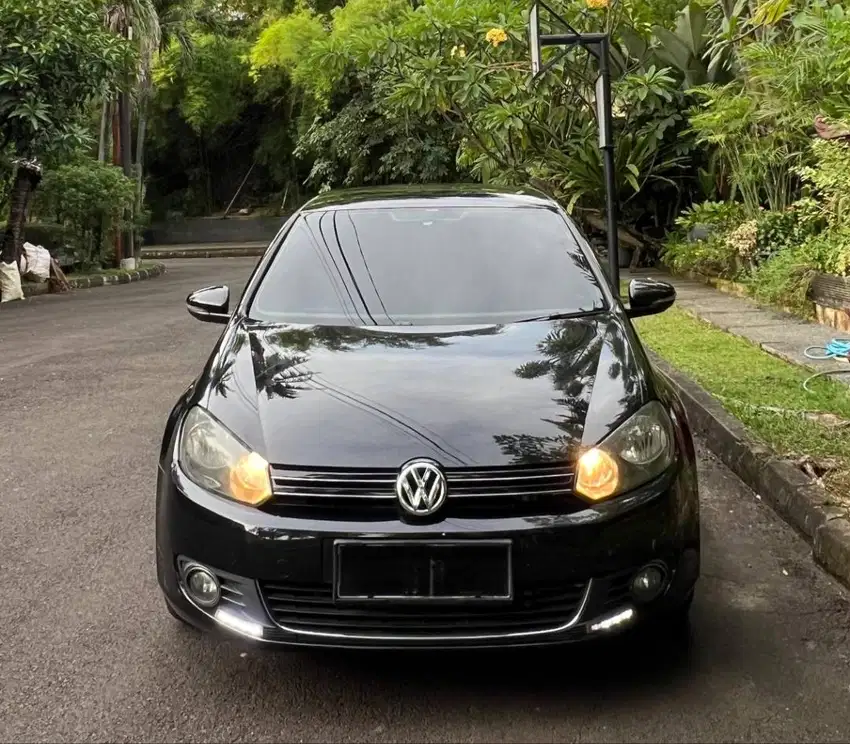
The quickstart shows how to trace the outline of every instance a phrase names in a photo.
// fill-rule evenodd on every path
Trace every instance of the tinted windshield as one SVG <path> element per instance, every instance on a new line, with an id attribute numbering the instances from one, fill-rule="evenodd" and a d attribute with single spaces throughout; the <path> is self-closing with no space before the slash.
<path id="1" fill-rule="evenodd" d="M 592 311 L 605 308 L 605 299 L 587 261 L 563 218 L 551 209 L 529 207 L 450 207 L 428 208 L 401 207 L 323 211 L 303 214 L 287 235 L 254 298 L 248 315 L 264 321 L 332 325 L 450 325 L 503 323 L 556 313 Z"/>

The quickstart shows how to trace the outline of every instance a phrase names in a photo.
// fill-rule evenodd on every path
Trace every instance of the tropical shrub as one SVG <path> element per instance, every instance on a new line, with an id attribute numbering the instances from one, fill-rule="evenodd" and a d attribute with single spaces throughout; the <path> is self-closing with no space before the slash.
<path id="1" fill-rule="evenodd" d="M 85 126 L 87 108 L 92 99 L 115 86 L 130 62 L 132 50 L 125 41 L 105 28 L 103 22 L 104 3 L 95 0 L 0 0 L 0 153 L 8 153 L 17 163 L 13 184 L 8 194 L 8 222 L 0 251 L 3 262 L 16 261 L 20 255 L 28 202 L 39 181 L 40 165 L 48 159 L 65 156 L 90 139 L 90 133 Z"/>
<path id="2" fill-rule="evenodd" d="M 89 159 L 83 159 L 46 171 L 35 199 L 34 212 L 43 221 L 51 221 L 65 228 L 64 238 L 82 268 L 97 268 L 103 264 L 116 231 L 136 227 L 126 221 L 125 214 L 132 210 L 135 199 L 135 181 L 125 176 L 121 168 Z"/>

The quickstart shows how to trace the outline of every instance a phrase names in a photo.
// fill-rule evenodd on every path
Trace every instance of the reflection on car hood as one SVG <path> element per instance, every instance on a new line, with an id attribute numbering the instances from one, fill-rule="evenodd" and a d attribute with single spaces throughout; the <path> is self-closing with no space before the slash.
<path id="1" fill-rule="evenodd" d="M 273 463 L 310 466 L 396 467 L 412 457 L 432 457 L 448 467 L 549 462 L 571 457 L 579 445 L 596 442 L 646 399 L 647 369 L 643 355 L 636 356 L 629 329 L 612 313 L 580 318 L 499 326 L 372 328 L 272 325 L 241 322 L 227 329 L 200 382 L 204 388 L 201 401 L 237 435 Z"/>

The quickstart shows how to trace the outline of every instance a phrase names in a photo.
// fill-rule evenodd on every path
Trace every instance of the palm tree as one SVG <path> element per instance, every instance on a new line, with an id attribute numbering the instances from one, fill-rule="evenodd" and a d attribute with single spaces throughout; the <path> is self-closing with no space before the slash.
<path id="1" fill-rule="evenodd" d="M 145 84 L 149 79 L 154 56 L 161 43 L 161 28 L 158 10 L 154 0 L 108 0 L 104 7 L 104 22 L 106 27 L 114 33 L 131 38 L 137 43 L 139 53 L 135 87 Z M 99 144 L 99 160 L 106 161 L 107 126 L 110 108 L 114 101 L 104 100 L 101 120 Z"/>
<path id="2" fill-rule="evenodd" d="M 105 7 L 105 25 L 115 33 L 132 38 L 138 48 L 138 63 L 134 79 L 128 87 L 134 94 L 137 116 L 137 126 L 135 159 L 137 187 L 136 211 L 141 213 L 144 197 L 144 150 L 148 107 L 153 90 L 151 73 L 157 54 L 176 40 L 186 54 L 187 59 L 191 58 L 191 27 L 193 22 L 201 20 L 206 13 L 196 0 L 109 0 Z M 126 90 L 117 108 L 123 111 L 123 132 L 120 137 L 126 171 L 132 162 L 129 128 L 130 114 L 130 90 Z M 110 108 L 116 113 L 115 102 L 104 100 L 102 111 L 98 157 L 105 162 Z M 139 245 L 134 252 L 137 260 L 140 252 Z"/>
<path id="3" fill-rule="evenodd" d="M 107 29 L 134 42 L 138 51 L 138 63 L 134 80 L 128 78 L 116 101 L 104 100 L 101 119 L 98 156 L 100 161 L 106 161 L 106 146 L 107 126 L 110 108 L 112 113 L 113 146 L 128 177 L 132 175 L 131 108 L 131 89 L 138 90 L 142 80 L 148 78 L 154 55 L 160 44 L 161 34 L 159 19 L 153 0 L 107 0 L 104 9 L 104 21 Z M 127 241 L 126 252 L 138 260 L 138 250 L 133 250 L 134 234 L 131 229 L 126 235 Z"/>

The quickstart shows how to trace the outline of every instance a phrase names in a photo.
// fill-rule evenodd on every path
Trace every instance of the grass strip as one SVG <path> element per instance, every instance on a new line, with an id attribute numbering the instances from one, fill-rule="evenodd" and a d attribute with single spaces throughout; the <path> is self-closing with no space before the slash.
<path id="1" fill-rule="evenodd" d="M 850 422 L 850 393 L 848 387 L 829 379 L 819 378 L 810 382 L 811 394 L 801 387 L 811 372 L 773 356 L 746 340 L 727 333 L 674 307 L 658 315 L 637 319 L 635 325 L 645 345 L 678 369 L 688 375 L 719 400 L 724 407 L 779 454 L 794 459 L 808 455 L 820 462 L 826 461 L 834 466 L 824 477 L 824 483 L 837 494 L 850 501 L 850 425 L 841 422 Z"/>

